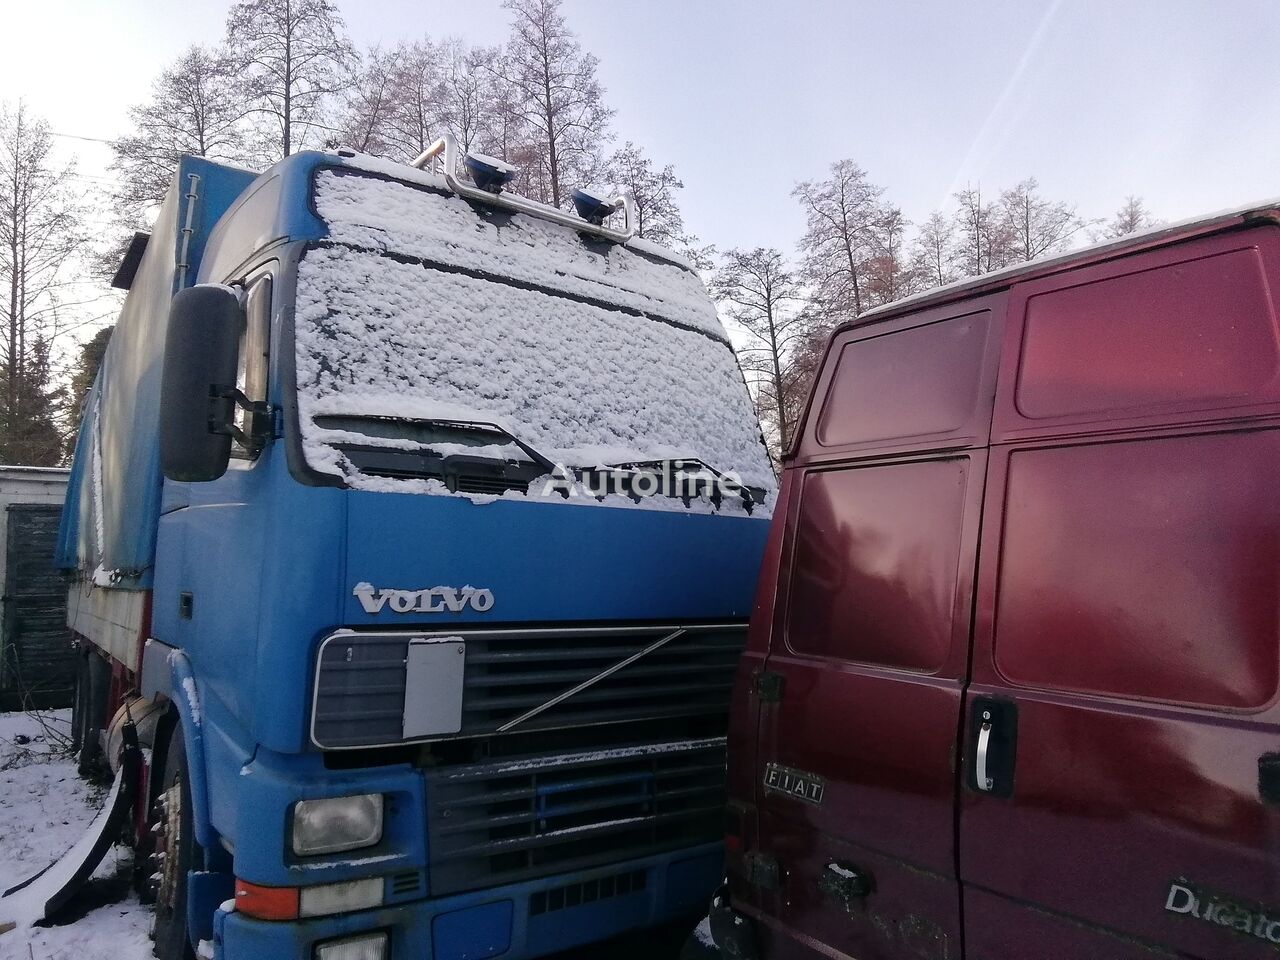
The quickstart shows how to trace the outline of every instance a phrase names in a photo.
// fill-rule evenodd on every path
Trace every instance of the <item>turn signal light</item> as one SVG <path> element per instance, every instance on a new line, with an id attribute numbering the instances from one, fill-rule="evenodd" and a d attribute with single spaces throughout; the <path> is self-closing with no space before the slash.
<path id="1" fill-rule="evenodd" d="M 237 879 L 235 886 L 235 911 L 257 919 L 282 921 L 299 919 L 300 892 L 298 887 L 271 887 L 261 886 Z"/>

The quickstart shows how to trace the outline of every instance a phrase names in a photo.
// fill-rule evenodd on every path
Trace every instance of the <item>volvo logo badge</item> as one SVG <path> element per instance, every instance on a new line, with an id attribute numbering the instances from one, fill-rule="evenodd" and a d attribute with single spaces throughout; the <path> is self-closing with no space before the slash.
<path id="1" fill-rule="evenodd" d="M 494 606 L 494 596 L 491 590 L 467 585 L 459 588 L 443 586 L 414 590 L 377 588 L 367 582 L 360 582 L 353 589 L 353 594 L 360 602 L 365 612 L 369 614 L 377 614 L 386 609 L 398 614 L 421 613 L 460 613 L 469 608 L 482 614 Z"/>

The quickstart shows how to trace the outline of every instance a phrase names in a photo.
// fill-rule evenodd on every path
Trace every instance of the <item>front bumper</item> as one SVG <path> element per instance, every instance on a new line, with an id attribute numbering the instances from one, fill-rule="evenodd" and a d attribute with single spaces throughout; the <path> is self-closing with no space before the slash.
<path id="1" fill-rule="evenodd" d="M 217 911 L 211 955 L 217 960 L 312 960 L 317 943 L 374 931 L 387 931 L 389 941 L 388 960 L 479 960 L 499 956 L 506 960 L 527 960 L 699 913 L 704 906 L 706 894 L 724 875 L 720 844 L 709 844 L 658 856 L 486 890 L 343 915 L 292 922 L 259 921 L 237 913 Z"/>

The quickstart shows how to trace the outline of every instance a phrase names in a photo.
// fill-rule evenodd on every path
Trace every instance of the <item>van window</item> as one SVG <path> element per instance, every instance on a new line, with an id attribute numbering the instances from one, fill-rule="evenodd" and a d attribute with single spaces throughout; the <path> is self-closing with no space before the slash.
<path id="1" fill-rule="evenodd" d="M 848 343 L 842 348 L 818 422 L 817 439 L 823 446 L 838 446 L 895 438 L 909 438 L 951 433 L 969 424 L 979 398 L 983 361 L 990 323 L 990 311 L 983 311 Z"/>
<path id="2" fill-rule="evenodd" d="M 1280 599 L 1280 431 L 1213 434 L 1018 451 L 1011 455 L 998 589 L 995 653 L 1000 672 L 1015 685 L 1247 710 L 1268 703 L 1276 692 Z"/>
<path id="3" fill-rule="evenodd" d="M 965 498 L 968 460 L 962 458 L 849 468 L 811 473 L 805 477 L 796 532 L 787 620 L 788 645 L 797 653 L 933 673 L 945 663 L 950 647 Z"/>
<path id="4" fill-rule="evenodd" d="M 1045 418 L 1246 396 L 1270 380 L 1278 370 L 1274 313 L 1257 251 L 1246 248 L 1034 295 L 1029 298 L 1015 404 L 1024 417 Z"/>

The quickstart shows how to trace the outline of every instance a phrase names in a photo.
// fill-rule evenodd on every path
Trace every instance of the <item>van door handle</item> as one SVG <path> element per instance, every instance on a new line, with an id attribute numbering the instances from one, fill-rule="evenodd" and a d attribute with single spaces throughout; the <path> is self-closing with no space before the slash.
<path id="1" fill-rule="evenodd" d="M 971 765 L 967 785 L 974 791 L 991 796 L 1010 797 L 1013 791 L 1017 741 L 1017 707 L 1014 702 L 992 697 L 977 697 L 972 700 L 969 724 Z"/>
<path id="2" fill-rule="evenodd" d="M 976 750 L 975 775 L 975 785 L 979 791 L 990 792 L 994 786 L 994 781 L 988 774 L 988 757 L 992 725 L 989 721 L 981 723 Z"/>

